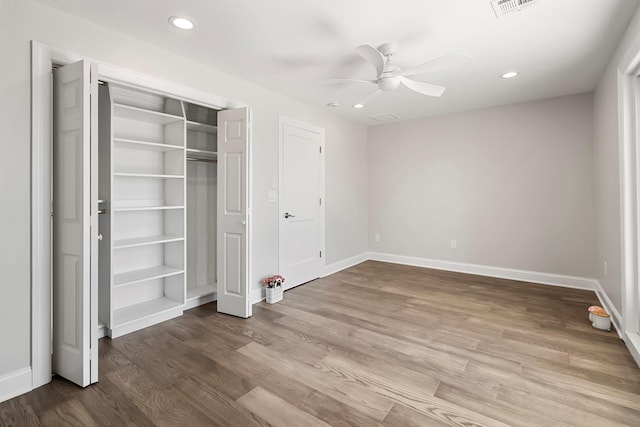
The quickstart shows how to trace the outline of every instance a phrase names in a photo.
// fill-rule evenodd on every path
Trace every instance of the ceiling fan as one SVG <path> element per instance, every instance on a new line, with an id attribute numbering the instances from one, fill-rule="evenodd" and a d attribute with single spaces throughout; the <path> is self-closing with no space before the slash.
<path id="1" fill-rule="evenodd" d="M 474 58 L 464 53 L 452 53 L 416 66 L 402 70 L 391 61 L 392 56 L 397 52 L 398 46 L 395 42 L 381 44 L 378 48 L 367 45 L 362 45 L 356 48 L 356 52 L 376 68 L 377 78 L 373 80 L 351 79 L 333 79 L 325 81 L 326 84 L 333 84 L 349 82 L 363 82 L 377 85 L 378 89 L 368 94 L 360 104 L 364 104 L 383 91 L 391 91 L 397 89 L 401 84 L 414 91 L 424 95 L 439 97 L 445 92 L 445 87 L 406 78 L 414 75 L 446 69 L 465 64 Z"/>

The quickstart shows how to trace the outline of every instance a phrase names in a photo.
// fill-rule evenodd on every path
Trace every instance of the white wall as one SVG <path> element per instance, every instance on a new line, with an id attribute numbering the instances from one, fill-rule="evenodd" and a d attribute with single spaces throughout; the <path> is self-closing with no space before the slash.
<path id="1" fill-rule="evenodd" d="M 258 290 L 262 276 L 275 273 L 277 268 L 277 204 L 268 201 L 267 196 L 273 182 L 277 180 L 278 117 L 281 115 L 326 129 L 326 237 L 327 247 L 326 260 L 330 263 L 366 252 L 367 180 L 366 158 L 360 154 L 366 149 L 366 129 L 322 110 L 311 107 L 163 50 L 28 0 L 0 2 L 0 15 L 6 18 L 0 28 L 0 47 L 5 59 L 0 82 L 0 138 L 3 154 L 0 159 L 2 206 L 0 221 L 0 269 L 3 278 L 0 287 L 0 376 L 30 366 L 30 48 L 31 39 L 112 64 L 117 65 L 248 104 L 253 108 L 253 203 L 254 239 L 252 288 Z"/>
<path id="2" fill-rule="evenodd" d="M 600 80 L 594 96 L 594 142 L 597 212 L 597 278 L 608 297 L 618 311 L 622 313 L 622 283 L 620 181 L 619 148 L 617 68 L 622 57 L 633 40 L 640 35 L 640 8 L 635 14 Z M 608 274 L 605 276 L 603 267 L 605 260 L 608 265 Z"/>
<path id="3" fill-rule="evenodd" d="M 581 94 L 380 126 L 369 128 L 369 246 L 371 251 L 390 254 L 581 277 L 593 277 L 595 252 L 592 144 L 592 94 Z M 457 249 L 449 248 L 452 239 L 457 240 Z M 374 240 L 374 233 L 382 234 L 379 243 Z"/>
<path id="4" fill-rule="evenodd" d="M 0 143 L 2 147 L 0 166 L 2 205 L 0 212 L 0 264 L 1 277 L 0 284 L 0 339 L 3 343 L 0 350 L 0 376 L 30 365 L 30 207 L 29 203 L 30 195 L 30 94 L 29 90 L 30 54 L 28 41 L 15 36 L 11 30 L 15 21 L 8 20 L 0 28 L 0 49 L 5 59 L 2 64 L 12 64 L 12 66 L 3 66 L 0 71 Z M 1 16 L 5 17 L 5 3 L 2 3 Z"/>
<path id="5" fill-rule="evenodd" d="M 368 250 L 367 242 L 368 224 L 368 190 L 366 129 L 362 129 L 352 126 L 342 128 L 337 127 L 327 130 L 325 137 L 327 141 L 331 140 L 340 145 L 340 149 L 336 150 L 330 147 L 326 148 L 326 176 L 325 180 L 327 188 L 340 188 L 346 184 L 351 190 L 326 192 L 326 224 L 327 230 L 332 229 L 336 238 L 327 239 L 327 254 L 326 263 L 331 264 L 364 253 Z M 364 143 L 353 143 L 353 141 L 364 141 Z M 364 205 L 366 211 L 361 210 Z M 360 252 L 354 249 L 358 247 Z"/>

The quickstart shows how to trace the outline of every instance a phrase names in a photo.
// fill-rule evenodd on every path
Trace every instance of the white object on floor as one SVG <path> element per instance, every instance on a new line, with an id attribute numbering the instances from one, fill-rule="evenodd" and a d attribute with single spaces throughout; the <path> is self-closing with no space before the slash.
<path id="1" fill-rule="evenodd" d="M 611 320 L 608 314 L 603 315 L 596 313 L 590 313 L 589 317 L 592 322 L 592 326 L 597 329 L 603 330 L 610 331 L 611 327 Z"/>
<path id="2" fill-rule="evenodd" d="M 282 300 L 283 298 L 283 287 L 281 286 L 278 286 L 270 288 L 268 286 L 266 289 L 266 302 L 270 304 L 276 303 Z"/>

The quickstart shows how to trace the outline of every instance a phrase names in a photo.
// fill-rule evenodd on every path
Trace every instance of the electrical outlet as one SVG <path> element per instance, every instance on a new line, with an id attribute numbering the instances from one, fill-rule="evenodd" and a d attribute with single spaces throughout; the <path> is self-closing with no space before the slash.
<path id="1" fill-rule="evenodd" d="M 456 249 L 457 247 L 457 241 L 455 240 L 451 240 L 450 243 L 450 248 L 452 249 Z"/>
<path id="2" fill-rule="evenodd" d="M 381 239 L 381 235 L 378 233 L 377 232 L 374 236 L 374 240 L 377 242 L 379 242 Z"/>

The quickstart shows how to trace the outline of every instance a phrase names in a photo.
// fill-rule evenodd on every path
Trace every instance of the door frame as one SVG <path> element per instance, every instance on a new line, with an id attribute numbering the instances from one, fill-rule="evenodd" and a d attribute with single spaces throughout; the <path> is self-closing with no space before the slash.
<path id="1" fill-rule="evenodd" d="M 52 378 L 52 365 L 51 360 L 52 348 L 51 235 L 52 231 L 51 222 L 52 122 L 52 65 L 64 65 L 86 59 L 91 64 L 96 64 L 99 71 L 99 78 L 115 83 L 143 88 L 159 94 L 176 97 L 186 101 L 217 109 L 226 109 L 248 107 L 246 104 L 218 96 L 193 88 L 99 61 L 92 58 L 32 40 L 31 48 L 31 238 L 31 388 L 34 389 L 50 382 Z M 248 271 L 252 272 L 252 213 L 248 210 Z M 252 174 L 251 141 L 249 141 L 249 152 L 247 156 L 248 179 L 247 184 L 248 199 L 252 201 L 252 189 L 251 180 Z"/>
<path id="2" fill-rule="evenodd" d="M 319 206 L 319 223 L 320 249 L 322 253 L 320 264 L 320 269 L 318 277 L 323 277 L 326 267 L 326 240 L 325 231 L 326 227 L 325 220 L 326 199 L 325 194 L 325 160 L 326 156 L 325 143 L 325 129 L 317 126 L 282 116 L 279 116 L 278 157 L 278 268 L 281 269 L 281 247 L 280 210 L 283 203 L 283 162 L 282 156 L 284 143 L 284 125 L 292 125 L 319 134 L 321 151 L 320 162 L 320 187 L 319 191 L 322 202 Z M 286 286 L 286 280 L 284 289 L 291 289 Z"/>
<path id="3" fill-rule="evenodd" d="M 640 365 L 640 200 L 638 193 L 640 185 L 640 35 L 630 45 L 620 62 L 617 70 L 618 78 L 618 106 L 619 136 L 621 231 L 622 278 L 622 337 L 636 362 Z"/>

